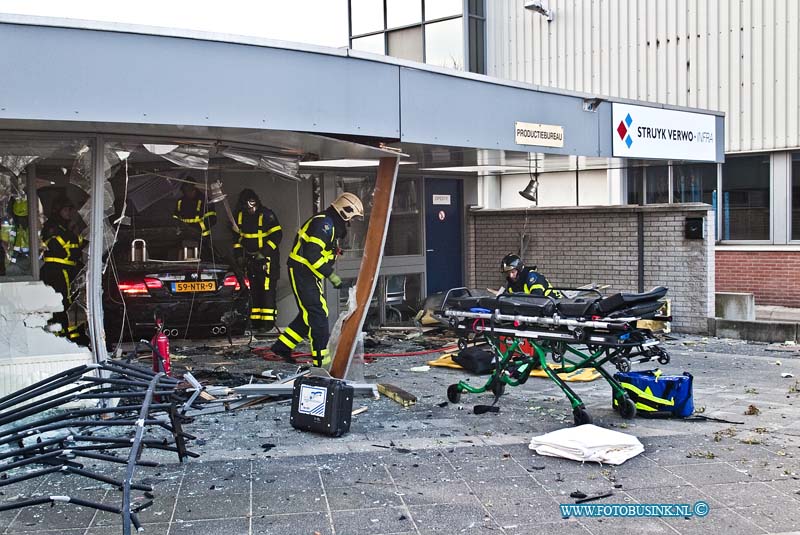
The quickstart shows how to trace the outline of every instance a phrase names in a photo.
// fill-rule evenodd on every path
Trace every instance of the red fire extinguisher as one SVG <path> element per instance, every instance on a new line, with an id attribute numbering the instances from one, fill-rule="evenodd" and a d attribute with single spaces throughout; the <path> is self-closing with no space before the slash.
<path id="1" fill-rule="evenodd" d="M 170 373 L 170 365 L 169 342 L 167 335 L 163 332 L 164 328 L 163 321 L 160 319 L 156 319 L 156 332 L 151 341 L 151 344 L 158 354 L 154 350 L 153 357 L 153 370 L 156 374 L 161 371 L 159 364 L 159 354 L 163 362 L 164 371 L 169 377 Z"/>

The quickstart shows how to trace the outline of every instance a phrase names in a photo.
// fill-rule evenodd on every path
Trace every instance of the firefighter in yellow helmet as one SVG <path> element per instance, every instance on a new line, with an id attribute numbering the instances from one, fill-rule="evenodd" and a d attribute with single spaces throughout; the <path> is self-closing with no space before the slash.
<path id="1" fill-rule="evenodd" d="M 62 295 L 63 312 L 53 314 L 53 321 L 61 324 L 61 329 L 58 334 L 67 337 L 73 341 L 78 341 L 82 337 L 77 325 L 70 321 L 68 311 L 73 302 L 73 286 L 80 269 L 82 250 L 88 243 L 72 229 L 72 220 L 74 216 L 74 206 L 71 200 L 64 195 L 54 199 L 48 219 L 43 226 L 41 233 L 42 242 L 45 249 L 43 255 L 43 266 L 40 273 L 41 280 Z"/>
<path id="2" fill-rule="evenodd" d="M 357 196 L 351 193 L 343 193 L 325 210 L 307 220 L 298 231 L 287 263 L 291 285 L 299 310 L 298 314 L 270 349 L 276 354 L 286 359 L 290 358 L 292 350 L 305 338 L 309 338 L 314 366 L 320 367 L 330 363 L 327 346 L 330 335 L 328 321 L 328 309 L 324 294 L 323 281 L 327 278 L 335 288 L 340 288 L 342 280 L 334 271 L 337 240 L 344 238 L 349 223 L 354 217 L 364 217 L 363 204 Z"/>

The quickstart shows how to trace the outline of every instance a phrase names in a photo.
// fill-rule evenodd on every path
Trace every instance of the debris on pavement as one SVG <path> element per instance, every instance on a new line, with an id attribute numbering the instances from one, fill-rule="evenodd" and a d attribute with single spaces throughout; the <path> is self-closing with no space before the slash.
<path id="1" fill-rule="evenodd" d="M 744 413 L 746 415 L 757 415 L 761 412 L 759 408 L 752 404 L 747 407 L 747 408 Z"/>
<path id="2" fill-rule="evenodd" d="M 560 429 L 537 437 L 533 437 L 529 445 L 530 449 L 541 455 L 566 458 L 583 462 L 588 461 L 618 465 L 643 452 L 644 448 L 640 441 L 634 436 L 589 424 Z"/>
<path id="3" fill-rule="evenodd" d="M 381 383 L 377 385 L 378 392 L 401 405 L 406 409 L 417 402 L 417 397 L 400 388 L 390 384 Z"/>

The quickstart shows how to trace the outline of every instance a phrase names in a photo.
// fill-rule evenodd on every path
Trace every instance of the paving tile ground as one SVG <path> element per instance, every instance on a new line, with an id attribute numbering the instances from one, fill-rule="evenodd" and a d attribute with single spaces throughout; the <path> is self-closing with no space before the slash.
<path id="1" fill-rule="evenodd" d="M 140 514 L 145 534 L 261 535 L 278 534 L 407 534 L 449 533 L 601 535 L 622 533 L 679 534 L 723 533 L 727 534 L 800 533 L 800 394 L 794 392 L 795 378 L 781 378 L 781 372 L 800 377 L 800 357 L 797 352 L 771 352 L 765 345 L 683 336 L 668 344 L 673 362 L 661 368 L 670 373 L 692 372 L 695 379 L 695 405 L 708 416 L 744 423 L 735 424 L 712 421 L 624 420 L 610 408 L 610 388 L 601 381 L 573 384 L 598 425 L 633 434 L 644 443 L 645 453 L 619 466 L 603 466 L 535 455 L 527 446 L 531 437 L 573 424 L 568 403 L 553 383 L 535 378 L 518 388 L 509 388 L 499 402 L 500 413 L 475 416 L 472 405 L 492 402 L 489 395 L 464 396 L 460 405 L 445 403 L 446 386 L 465 377 L 462 371 L 433 368 L 425 374 L 408 370 L 425 363 L 426 357 L 386 358 L 365 366 L 366 381 L 391 383 L 417 394 L 418 404 L 406 409 L 387 399 L 358 398 L 355 404 L 369 406 L 368 411 L 354 418 L 350 434 L 336 440 L 291 429 L 287 403 L 273 403 L 242 411 L 201 416 L 186 428 L 199 438 L 191 447 L 201 456 L 181 464 L 165 452 L 147 452 L 146 457 L 164 463 L 157 468 L 140 468 L 139 479 L 153 485 L 153 504 Z M 0 512 L 0 534 L 100 535 L 122 533 L 118 516 L 68 504 Z M 574 503 L 574 490 L 590 495 L 613 493 L 593 504 L 708 503 L 708 515 L 671 518 L 564 518 L 559 505 Z M 55 476 L 3 487 L 2 504 L 26 497 L 78 492 L 103 503 L 118 504 L 122 494 L 107 485 Z M 749 404 L 760 408 L 757 416 L 744 415 Z M 268 363 L 270 368 L 290 371 L 290 365 Z"/>

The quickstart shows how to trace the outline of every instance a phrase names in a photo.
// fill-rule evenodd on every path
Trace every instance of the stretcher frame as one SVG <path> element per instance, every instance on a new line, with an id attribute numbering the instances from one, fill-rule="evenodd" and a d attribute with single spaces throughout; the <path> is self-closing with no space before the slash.
<path id="1" fill-rule="evenodd" d="M 487 342 L 495 356 L 495 369 L 484 384 L 476 387 L 463 380 L 449 386 L 447 391 L 448 401 L 458 403 L 463 392 L 477 394 L 490 391 L 495 395 L 495 403 L 504 392 L 506 385 L 517 386 L 525 384 L 533 369 L 540 368 L 562 391 L 570 402 L 576 426 L 591 423 L 592 419 L 581 399 L 558 375 L 586 368 L 595 369 L 612 387 L 612 406 L 624 418 L 633 418 L 636 414 L 636 406 L 625 390 L 603 366 L 611 361 L 620 371 L 630 371 L 632 358 L 639 357 L 639 363 L 657 358 L 660 364 L 667 364 L 671 358 L 649 330 L 636 328 L 637 317 L 586 319 L 562 318 L 556 314 L 551 317 L 501 313 L 499 303 L 504 296 L 497 296 L 498 305 L 493 312 L 485 309 L 460 310 L 448 309 L 447 303 L 450 292 L 468 290 L 464 288 L 449 290 L 442 306 L 444 316 L 449 318 L 448 325 L 459 333 L 459 347 L 463 349 L 469 341 L 474 342 L 481 338 Z M 547 361 L 548 352 L 560 367 L 550 368 Z M 526 297 L 514 293 L 513 298 Z"/>

